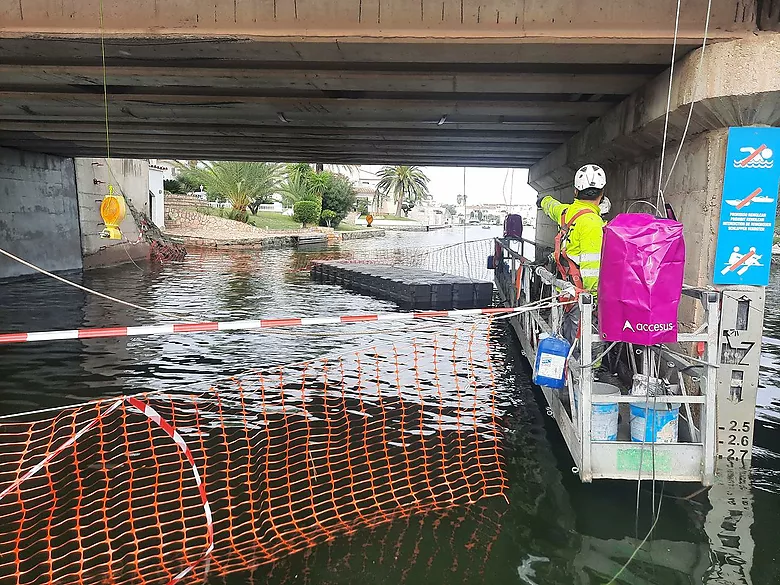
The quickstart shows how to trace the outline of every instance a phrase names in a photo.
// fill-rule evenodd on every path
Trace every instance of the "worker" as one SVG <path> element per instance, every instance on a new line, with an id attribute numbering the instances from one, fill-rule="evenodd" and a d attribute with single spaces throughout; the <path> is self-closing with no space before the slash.
<path id="1" fill-rule="evenodd" d="M 610 204 L 604 193 L 606 182 L 605 172 L 599 165 L 587 164 L 576 172 L 574 180 L 574 203 L 564 204 L 550 196 L 540 195 L 536 204 L 560 227 L 556 237 L 553 257 L 558 274 L 561 279 L 571 283 L 579 291 L 588 291 L 596 298 L 598 285 L 604 222 L 600 216 L 609 212 Z M 567 305 L 562 325 L 564 337 L 572 344 L 579 335 L 579 327 L 580 315 L 578 305 Z"/>

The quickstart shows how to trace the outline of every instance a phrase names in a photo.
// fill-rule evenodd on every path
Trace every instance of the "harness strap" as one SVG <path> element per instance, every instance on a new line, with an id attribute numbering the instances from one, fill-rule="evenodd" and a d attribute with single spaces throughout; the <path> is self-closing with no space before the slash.
<path id="1" fill-rule="evenodd" d="M 589 213 L 596 213 L 591 209 L 581 209 L 570 219 L 566 220 L 566 210 L 563 211 L 561 218 L 561 225 L 555 240 L 554 257 L 557 269 L 563 280 L 567 280 L 573 284 L 577 290 L 583 290 L 583 283 L 580 269 L 577 263 L 572 260 L 570 256 L 566 253 L 564 245 L 568 240 L 570 231 L 577 219 L 582 216 Z"/>

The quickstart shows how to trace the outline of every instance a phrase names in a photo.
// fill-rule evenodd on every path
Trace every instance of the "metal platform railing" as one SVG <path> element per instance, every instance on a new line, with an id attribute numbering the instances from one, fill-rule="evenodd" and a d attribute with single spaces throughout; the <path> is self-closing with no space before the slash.
<path id="1" fill-rule="evenodd" d="M 555 277 L 544 266 L 533 262 L 540 246 L 533 241 L 497 238 L 494 259 L 495 282 L 503 302 L 508 306 L 519 306 L 550 297 L 576 298 L 580 311 L 581 334 L 579 340 L 580 356 L 569 358 L 566 385 L 561 391 L 542 387 L 549 413 L 556 420 L 574 461 L 574 470 L 584 482 L 602 478 L 623 479 L 652 478 L 670 481 L 694 481 L 711 486 L 714 477 L 716 450 L 716 381 L 720 307 L 720 296 L 716 291 L 687 287 L 683 291 L 685 296 L 700 305 L 701 323 L 692 330 L 679 333 L 677 344 L 626 348 L 626 358 L 635 374 L 663 376 L 671 381 L 676 380 L 679 393 L 654 397 L 630 395 L 625 387 L 620 396 L 598 396 L 593 394 L 594 372 L 593 364 L 599 357 L 597 348 L 604 346 L 594 325 L 594 298 L 588 293 L 576 294 L 572 285 Z M 629 429 L 629 405 L 645 405 L 645 416 L 655 401 L 680 406 L 678 441 L 671 443 L 631 441 Z M 560 332 L 566 306 L 558 303 L 552 309 L 533 311 L 511 318 L 527 357 L 533 362 L 541 336 Z M 622 420 L 616 441 L 597 441 L 592 438 L 592 405 L 617 403 Z"/>

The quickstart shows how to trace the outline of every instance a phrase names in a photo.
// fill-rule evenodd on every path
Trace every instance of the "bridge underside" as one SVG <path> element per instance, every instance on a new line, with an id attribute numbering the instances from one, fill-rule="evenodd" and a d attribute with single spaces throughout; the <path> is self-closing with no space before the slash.
<path id="1" fill-rule="evenodd" d="M 123 3 L 105 0 L 105 41 L 112 156 L 315 161 L 341 163 L 411 163 L 431 165 L 532 166 L 668 67 L 675 21 L 675 0 L 610 2 L 482 0 L 352 0 L 277 2 L 258 0 L 190 0 L 173 3 L 144 0 Z M 20 0 L 0 11 L 0 145 L 66 156 L 104 156 L 106 152 L 98 4 L 76 1 Z M 712 42 L 743 37 L 757 30 L 762 15 L 757 0 L 715 2 L 710 29 Z M 681 14 L 679 57 L 701 43 L 707 0 L 690 0 Z"/>
<path id="2" fill-rule="evenodd" d="M 661 44 L 446 44 L 402 43 L 384 47 L 378 43 L 268 42 L 117 39 L 107 40 L 107 76 L 112 155 L 123 157 L 158 157 L 272 160 L 312 160 L 343 163 L 402 162 L 437 165 L 531 166 L 668 66 L 669 47 Z M 20 49 L 26 41 L 7 39 L 0 42 L 0 145 L 71 156 L 100 156 L 106 154 L 100 42 L 68 39 L 38 41 L 34 56 Z"/>

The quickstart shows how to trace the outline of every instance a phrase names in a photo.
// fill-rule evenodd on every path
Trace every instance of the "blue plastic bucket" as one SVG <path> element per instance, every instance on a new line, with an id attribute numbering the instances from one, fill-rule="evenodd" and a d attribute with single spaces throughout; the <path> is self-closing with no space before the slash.
<path id="1" fill-rule="evenodd" d="M 673 443 L 678 441 L 678 428 L 679 406 L 663 402 L 659 400 L 654 405 L 651 397 L 647 404 L 630 404 L 630 418 L 631 438 L 632 442 L 663 443 Z"/>
<path id="2" fill-rule="evenodd" d="M 592 404 L 591 423 L 591 441 L 616 441 L 618 432 L 618 421 L 619 407 L 618 403 L 601 403 L 597 404 Z M 592 395 L 607 396 L 619 396 L 621 393 L 619 388 L 611 384 L 599 382 L 592 382 Z M 578 409 L 578 397 L 575 391 L 575 405 Z"/>

